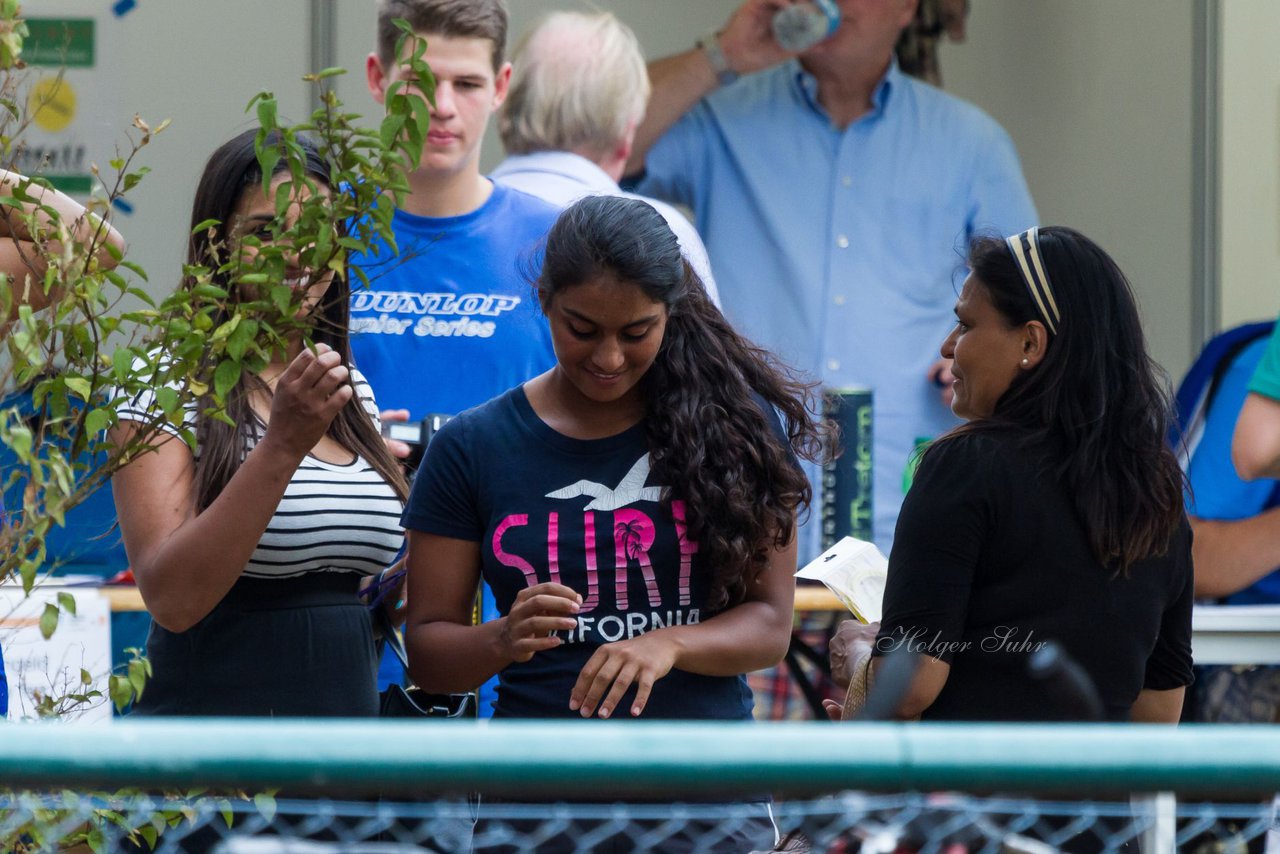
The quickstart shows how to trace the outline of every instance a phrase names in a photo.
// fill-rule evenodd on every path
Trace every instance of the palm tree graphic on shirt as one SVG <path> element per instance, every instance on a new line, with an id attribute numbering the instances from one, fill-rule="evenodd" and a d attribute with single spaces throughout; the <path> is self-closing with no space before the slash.
<path id="1" fill-rule="evenodd" d="M 644 486 L 650 472 L 650 457 L 647 453 L 638 459 L 616 487 L 611 488 L 607 485 L 583 479 L 561 489 L 548 493 L 546 498 L 567 500 L 589 495 L 592 500 L 585 506 L 585 510 L 612 511 L 642 501 L 660 501 L 662 487 Z"/>
<path id="2" fill-rule="evenodd" d="M 649 453 L 645 453 L 632 466 L 616 487 L 584 479 L 545 495 L 548 499 L 570 500 L 586 496 L 592 499 L 584 506 L 584 512 L 601 511 L 614 513 L 615 577 L 616 608 L 620 611 L 627 610 L 629 605 L 626 564 L 629 560 L 638 562 L 644 579 L 645 600 L 650 607 L 658 607 L 662 600 L 654 570 L 647 552 L 654 542 L 655 532 L 653 521 L 641 511 L 623 509 L 642 501 L 659 502 L 662 498 L 663 487 L 645 485 L 651 470 Z M 690 543 L 685 536 L 685 510 L 682 502 L 677 500 L 672 503 L 673 518 L 680 547 L 680 562 L 678 586 L 680 607 L 689 606 L 691 599 L 691 557 L 698 549 L 696 543 Z M 588 592 L 583 612 L 595 607 L 599 593 L 599 581 L 595 561 L 595 538 L 593 525 L 588 518 L 587 537 L 587 576 Z"/>

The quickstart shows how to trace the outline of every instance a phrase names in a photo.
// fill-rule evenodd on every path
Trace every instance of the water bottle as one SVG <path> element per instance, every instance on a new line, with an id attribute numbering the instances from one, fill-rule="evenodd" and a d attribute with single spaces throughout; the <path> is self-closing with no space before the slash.
<path id="1" fill-rule="evenodd" d="M 777 44 L 787 51 L 798 53 L 803 51 L 833 34 L 840 24 L 841 14 L 834 0 L 810 0 L 812 1 L 787 6 L 779 10 L 772 19 L 772 31 Z"/>

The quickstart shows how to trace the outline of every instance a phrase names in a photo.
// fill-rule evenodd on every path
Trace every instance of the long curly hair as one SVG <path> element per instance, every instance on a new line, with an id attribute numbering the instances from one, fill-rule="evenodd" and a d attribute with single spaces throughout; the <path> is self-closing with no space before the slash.
<path id="1" fill-rule="evenodd" d="M 232 224 L 235 207 L 245 192 L 258 192 L 263 178 L 256 147 L 256 129 L 246 130 L 219 147 L 211 156 L 199 181 L 192 211 L 192 230 L 187 253 L 187 264 L 210 267 L 213 283 L 234 293 L 233 275 L 223 268 L 234 243 Z M 203 413 L 213 405 L 211 397 L 200 401 L 196 424 L 196 512 L 206 509 L 221 492 L 245 459 L 249 437 L 263 426 L 249 403 L 254 392 L 271 396 L 267 384 L 246 370 L 226 397 L 226 412 L 236 427 Z M 330 424 L 327 434 L 346 449 L 363 456 L 404 501 L 408 492 L 403 472 L 387 450 L 364 406 L 354 394 Z M 341 356 L 343 364 L 351 365 L 348 330 L 349 312 L 349 289 L 345 275 L 335 275 L 328 291 L 315 310 L 310 336 L 314 342 L 327 344 Z M 330 186 L 329 168 L 315 144 L 303 135 L 296 139 L 305 156 L 306 175 L 318 185 Z M 266 145 L 280 145 L 280 135 L 274 132 L 266 139 Z M 273 175 L 287 170 L 287 161 L 282 157 Z M 196 225 L 213 219 L 214 226 L 195 231 Z M 196 281 L 187 276 L 182 285 L 191 288 Z M 215 326 L 230 318 L 225 313 L 215 320 Z"/>
<path id="2" fill-rule="evenodd" d="M 1172 410 L 1167 376 L 1149 356 L 1132 287 L 1112 258 L 1092 240 L 1068 227 L 1039 228 L 1038 246 L 1061 316 L 1056 334 L 1050 336 L 1043 360 L 1031 371 L 1022 371 L 998 401 L 992 417 L 965 425 L 956 432 L 980 430 L 993 425 L 1016 426 L 1036 448 L 1044 449 L 1050 476 L 1066 486 L 1095 556 L 1101 563 L 1125 574 L 1136 561 L 1165 553 L 1183 519 L 1184 476 L 1166 439 Z M 1012 327 L 1040 318 L 1011 251 L 1003 239 L 983 237 L 972 242 L 968 260 L 973 278 Z"/>
<path id="3" fill-rule="evenodd" d="M 640 382 L 646 405 L 645 427 L 653 477 L 665 486 L 662 503 L 668 513 L 675 497 L 686 502 L 688 533 L 706 555 L 712 574 L 708 605 L 713 611 L 742 602 L 749 583 L 766 564 L 769 551 L 792 541 L 798 513 L 810 505 L 811 487 L 792 454 L 815 461 L 823 453 L 825 429 L 813 415 L 813 387 L 735 331 L 707 295 L 704 286 L 683 256 L 677 239 L 658 211 L 639 199 L 599 196 L 584 198 L 564 211 L 548 234 L 538 287 L 544 307 L 561 290 L 605 277 L 635 287 L 667 308 L 668 320 L 657 358 Z M 785 444 L 773 431 L 761 406 L 773 407 L 781 416 L 787 438 Z"/>

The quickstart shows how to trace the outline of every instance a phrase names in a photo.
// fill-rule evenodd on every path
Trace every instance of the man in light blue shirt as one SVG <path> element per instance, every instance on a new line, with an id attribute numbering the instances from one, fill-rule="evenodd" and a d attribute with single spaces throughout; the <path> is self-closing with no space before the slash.
<path id="1" fill-rule="evenodd" d="M 861 387 L 873 389 L 873 535 L 883 550 L 889 551 L 912 450 L 920 440 L 932 439 L 957 423 L 949 410 L 950 370 L 937 351 L 952 324 L 958 274 L 969 238 L 978 233 L 1013 234 L 1038 222 L 1014 147 L 1004 130 L 977 108 L 900 72 L 893 57 L 894 42 L 915 13 L 915 0 L 841 0 L 842 22 L 832 35 L 797 57 L 773 41 L 769 22 L 785 0 L 747 0 L 720 31 L 694 49 L 649 65 L 653 94 L 627 169 L 645 174 L 636 189 L 691 207 L 719 278 L 726 314 L 747 335 L 830 388 Z M 801 545 L 801 560 L 818 554 L 818 525 L 809 524 Z"/>
<path id="2" fill-rule="evenodd" d="M 703 282 L 713 302 L 719 302 L 706 250 L 694 226 L 677 209 L 659 200 L 621 191 L 618 183 L 630 153 L 635 132 L 644 112 L 650 88 L 643 57 L 633 32 L 609 12 L 585 13 L 560 11 L 547 16 L 522 38 L 511 60 L 521 73 L 513 77 L 508 96 L 499 113 L 498 129 L 508 156 L 489 176 L 498 184 L 512 187 L 563 208 L 587 195 L 619 195 L 637 198 L 652 205 L 668 222 L 688 261 Z"/>

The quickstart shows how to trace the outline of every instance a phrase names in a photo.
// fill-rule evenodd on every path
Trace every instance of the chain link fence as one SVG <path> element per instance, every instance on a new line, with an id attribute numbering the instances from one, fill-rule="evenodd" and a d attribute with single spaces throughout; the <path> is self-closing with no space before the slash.
<path id="1" fill-rule="evenodd" d="M 0 851 L 215 852 L 222 854 L 326 854 L 330 852 L 808 852 L 834 854 L 1117 852 L 1223 854 L 1280 851 L 1272 791 L 1280 786 L 1280 741 L 1266 728 L 1037 727 L 766 725 L 513 724 L 417 725 L 187 722 L 160 725 L 127 723 L 98 728 L 21 725 L 0 730 L 0 779 L 15 789 L 0 794 Z"/>
<path id="2" fill-rule="evenodd" d="M 214 852 L 218 854 L 328 854 L 334 852 L 709 852 L 769 851 L 879 854 L 989 852 L 1191 852 L 1195 854 L 1232 854 L 1265 850 L 1273 815 L 1271 802 L 1246 804 L 1176 803 L 1158 796 L 1126 802 L 1066 802 L 1019 798 L 983 798 L 953 793 L 881 795 L 849 792 L 825 798 L 763 803 L 607 803 L 597 804 L 486 802 L 481 799 L 415 802 L 308 799 L 229 799 L 217 797 L 106 796 L 20 794 L 0 800 L 0 836 L 9 852 L 55 851 L 78 842 L 96 851 Z"/>

